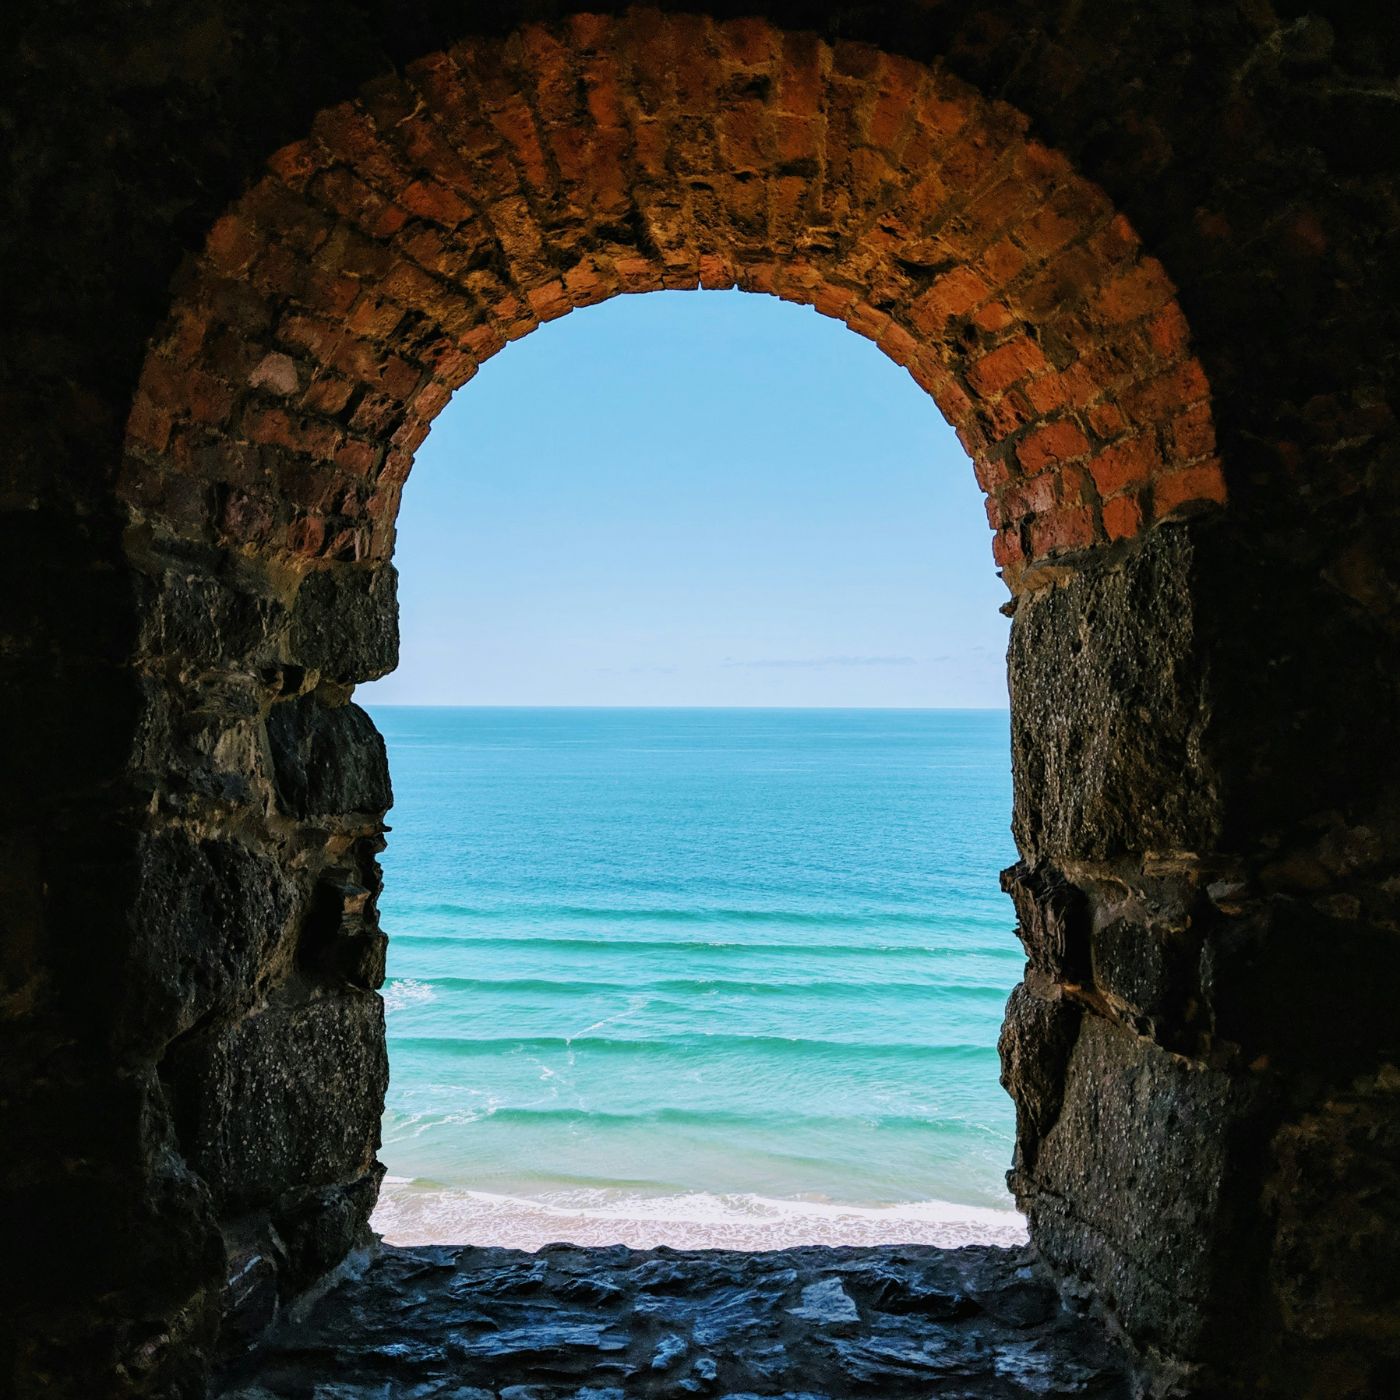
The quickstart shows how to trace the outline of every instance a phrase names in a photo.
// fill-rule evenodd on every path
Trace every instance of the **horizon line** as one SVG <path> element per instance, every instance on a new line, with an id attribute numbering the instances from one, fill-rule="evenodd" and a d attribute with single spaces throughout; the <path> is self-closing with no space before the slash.
<path id="1" fill-rule="evenodd" d="M 550 710 L 763 711 L 783 712 L 796 711 L 914 713 L 1009 713 L 1009 706 L 952 706 L 792 705 L 716 705 L 580 704 L 558 703 L 409 702 L 401 701 L 379 702 L 367 698 L 363 703 L 383 708 L 424 709 L 527 709 Z"/>

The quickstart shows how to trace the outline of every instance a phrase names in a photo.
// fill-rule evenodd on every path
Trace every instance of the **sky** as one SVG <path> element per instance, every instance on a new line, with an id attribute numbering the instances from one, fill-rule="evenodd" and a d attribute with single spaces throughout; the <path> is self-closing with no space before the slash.
<path id="1" fill-rule="evenodd" d="M 400 574 L 402 657 L 397 672 L 356 692 L 368 704 L 1004 708 L 1007 621 L 997 610 L 1007 596 L 991 560 L 990 534 L 970 462 L 927 393 L 871 343 L 813 310 L 752 293 L 684 291 L 619 296 L 546 325 L 490 359 L 439 414 L 405 487 L 395 557 Z"/>

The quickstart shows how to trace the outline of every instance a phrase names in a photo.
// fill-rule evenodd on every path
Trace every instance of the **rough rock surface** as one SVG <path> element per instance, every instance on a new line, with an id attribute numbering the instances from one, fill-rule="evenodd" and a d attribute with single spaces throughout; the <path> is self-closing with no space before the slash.
<path id="1" fill-rule="evenodd" d="M 1064 1310 L 1052 1283 L 1019 1251 L 980 1247 L 802 1248 L 760 1253 L 582 1248 L 556 1244 L 537 1253 L 473 1247 L 389 1248 L 230 1368 L 216 1392 L 224 1400 L 410 1400 L 629 1400 L 633 1397 L 709 1396 L 719 1400 L 833 1400 L 841 1395 L 996 1400 L 1036 1396 L 1127 1397 L 1133 1392 L 1122 1362 L 1093 1322 Z"/>

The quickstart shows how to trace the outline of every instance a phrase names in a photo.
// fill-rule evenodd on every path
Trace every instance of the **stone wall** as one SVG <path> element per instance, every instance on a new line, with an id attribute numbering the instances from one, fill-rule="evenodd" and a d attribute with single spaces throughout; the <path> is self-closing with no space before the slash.
<path id="1" fill-rule="evenodd" d="M 808 302 L 870 336 L 932 392 L 973 455 L 1015 611 L 1011 653 L 1018 865 L 1006 874 L 1029 963 L 1003 1032 L 1003 1073 L 1019 1109 L 1014 1184 L 1043 1260 L 1127 1334 L 1161 1388 L 1382 1395 L 1400 1355 L 1397 1240 L 1397 825 L 1396 178 L 1400 33 L 1359 9 L 1320 16 L 1253 1 L 1114 12 L 1020 2 L 803 7 L 577 18 L 561 5 L 522 33 L 509 5 L 472 30 L 449 5 L 90 6 L 83 22 L 23 3 L 0 95 L 9 142 L 5 221 L 5 692 L 11 703 L 0 1012 L 5 1140 L 5 1359 L 18 1393 L 197 1395 L 213 1352 L 254 1333 L 361 1238 L 379 1180 L 374 1155 L 384 1080 L 377 856 L 389 791 L 382 744 L 350 693 L 396 660 L 392 515 L 430 418 L 483 357 L 546 318 L 625 289 L 735 284 Z"/>

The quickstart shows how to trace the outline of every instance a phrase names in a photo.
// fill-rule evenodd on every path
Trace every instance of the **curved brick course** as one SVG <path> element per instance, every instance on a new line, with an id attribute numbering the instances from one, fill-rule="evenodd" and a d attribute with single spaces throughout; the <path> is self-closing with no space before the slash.
<path id="1" fill-rule="evenodd" d="M 434 417 L 485 359 L 543 322 L 625 291 L 737 287 L 811 305 L 873 341 L 932 395 L 973 458 L 994 533 L 993 554 L 1014 589 L 1030 564 L 1135 535 L 1155 522 L 1225 501 L 1205 378 L 1168 276 L 1104 194 L 1029 133 L 1025 117 L 935 67 L 755 21 L 641 11 L 526 27 L 505 39 L 477 39 L 419 60 L 315 118 L 312 135 L 273 154 L 266 175 L 216 223 L 146 364 L 128 426 L 127 499 L 174 530 L 307 559 L 370 560 L 388 556 L 401 486 Z"/>

